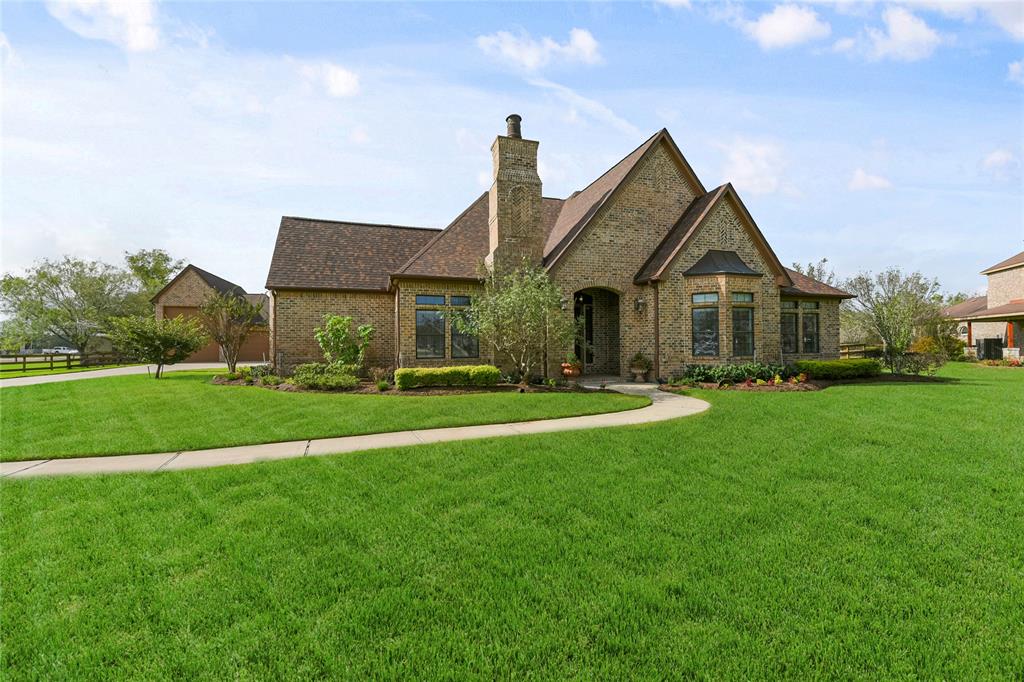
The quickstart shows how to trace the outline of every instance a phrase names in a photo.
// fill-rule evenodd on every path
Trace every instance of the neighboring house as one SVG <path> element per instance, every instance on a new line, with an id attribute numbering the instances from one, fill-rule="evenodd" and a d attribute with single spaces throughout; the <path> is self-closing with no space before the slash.
<path id="1" fill-rule="evenodd" d="M 982 271 L 988 278 L 987 295 L 972 298 L 944 310 L 944 316 L 957 321 L 957 334 L 968 345 L 968 352 L 982 358 L 993 357 L 1021 357 L 1021 348 L 1024 344 L 1024 251 Z"/>
<path id="2" fill-rule="evenodd" d="M 188 265 L 150 300 L 155 306 L 156 319 L 179 317 L 190 318 L 198 315 L 198 308 L 212 295 L 220 293 L 241 296 L 260 306 L 262 311 L 259 324 L 248 337 L 239 354 L 239 359 L 245 361 L 270 361 L 266 314 L 268 298 L 263 293 L 253 294 L 247 293 L 239 286 L 193 265 Z M 219 346 L 212 342 L 187 358 L 191 362 L 219 362 L 221 358 Z"/>
<path id="3" fill-rule="evenodd" d="M 582 320 L 588 349 L 580 353 L 585 372 L 626 376 L 630 358 L 639 351 L 653 360 L 656 376 L 671 376 L 688 363 L 773 362 L 803 358 L 839 357 L 839 302 L 852 295 L 784 268 L 730 183 L 707 191 L 664 128 L 589 185 L 565 199 L 543 197 L 537 169 L 538 142 L 521 138 L 519 116 L 508 116 L 508 132 L 492 144 L 493 184 L 443 230 L 283 217 L 266 285 L 271 293 L 271 349 L 276 364 L 286 366 L 321 358 L 312 333 L 324 313 L 346 314 L 377 329 L 367 357 L 371 364 L 390 366 L 438 366 L 491 360 L 489 351 L 458 332 L 442 318 L 446 306 L 465 306 L 481 289 L 482 266 L 509 270 L 525 260 L 544 267 L 563 293 L 566 313 Z M 548 349 L 547 372 L 554 375 L 567 349 Z"/>

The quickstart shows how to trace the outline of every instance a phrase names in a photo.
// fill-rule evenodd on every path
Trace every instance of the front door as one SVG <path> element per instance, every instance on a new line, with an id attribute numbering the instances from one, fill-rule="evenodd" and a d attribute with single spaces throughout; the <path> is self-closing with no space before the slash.
<path id="1" fill-rule="evenodd" d="M 595 362 L 593 345 L 594 335 L 593 298 L 588 294 L 578 294 L 574 308 L 574 314 L 577 321 L 582 320 L 582 344 L 579 338 L 576 343 L 574 350 L 577 357 L 583 365 L 583 372 L 587 373 L 590 366 Z"/>

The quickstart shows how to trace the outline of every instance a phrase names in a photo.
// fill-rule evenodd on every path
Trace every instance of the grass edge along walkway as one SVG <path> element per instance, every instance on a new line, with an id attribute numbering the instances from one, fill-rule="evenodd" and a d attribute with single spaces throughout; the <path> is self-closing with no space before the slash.
<path id="1" fill-rule="evenodd" d="M 668 420 L 700 413 L 709 408 L 711 404 L 695 398 L 660 391 L 652 385 L 613 385 L 608 388 L 627 394 L 646 396 L 652 401 L 647 406 L 607 413 L 519 422 L 436 428 L 251 445 L 181 452 L 0 462 L 0 476 L 21 478 L 33 476 L 168 471 L 252 463 L 262 461 L 344 453 L 392 447 L 483 438 L 630 425 Z"/>

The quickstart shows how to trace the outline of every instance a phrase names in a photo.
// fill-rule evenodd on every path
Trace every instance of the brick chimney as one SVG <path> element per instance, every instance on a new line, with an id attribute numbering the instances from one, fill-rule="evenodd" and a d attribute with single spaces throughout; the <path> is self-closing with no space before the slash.
<path id="1" fill-rule="evenodd" d="M 489 194 L 489 253 L 486 259 L 487 267 L 496 267 L 500 270 L 509 270 L 519 266 L 525 260 L 532 265 L 540 265 L 543 254 L 544 238 L 541 217 L 542 184 L 537 171 L 537 154 L 539 142 L 521 138 L 521 116 L 514 114 L 507 117 L 507 135 L 497 137 L 491 148 L 493 161 L 493 181 Z"/>

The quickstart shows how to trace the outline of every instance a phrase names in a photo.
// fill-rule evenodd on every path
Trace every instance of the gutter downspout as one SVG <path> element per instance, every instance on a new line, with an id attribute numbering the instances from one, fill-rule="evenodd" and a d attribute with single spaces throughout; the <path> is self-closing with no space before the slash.
<path id="1" fill-rule="evenodd" d="M 395 368 L 400 368 L 400 353 L 401 336 L 400 331 L 400 302 L 401 290 L 400 286 L 395 286 L 395 306 L 394 311 L 395 333 L 393 355 L 394 364 Z"/>
<path id="2" fill-rule="evenodd" d="M 278 357 L 279 353 L 277 341 L 277 332 L 278 328 L 277 321 L 277 313 L 276 290 L 270 290 L 271 296 L 271 307 L 272 311 L 271 318 L 272 331 L 271 336 L 271 363 L 276 371 L 280 372 L 282 368 L 278 366 Z"/>
<path id="3" fill-rule="evenodd" d="M 652 282 L 653 292 L 653 306 L 654 328 L 654 361 L 653 365 L 655 382 L 661 377 L 660 366 L 660 304 L 659 306 L 660 296 L 659 289 L 657 280 Z"/>

